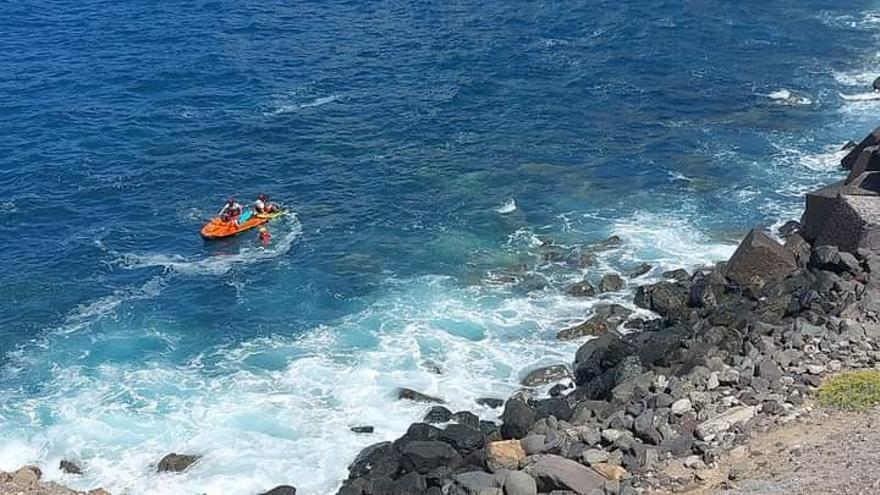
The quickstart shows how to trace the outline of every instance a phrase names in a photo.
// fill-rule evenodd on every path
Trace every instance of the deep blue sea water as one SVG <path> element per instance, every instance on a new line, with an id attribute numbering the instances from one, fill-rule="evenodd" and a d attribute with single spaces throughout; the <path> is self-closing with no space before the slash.
<path id="1" fill-rule="evenodd" d="M 408 386 L 449 399 L 452 408 L 475 408 L 475 397 L 513 392 L 523 374 L 538 365 L 570 361 L 578 343 L 557 343 L 554 332 L 587 316 L 597 300 L 566 297 L 565 285 L 649 262 L 655 270 L 604 300 L 630 301 L 629 288 L 664 271 L 723 260 L 752 224 L 770 228 L 798 216 L 803 192 L 837 177 L 840 144 L 861 137 L 876 125 L 880 104 L 869 91 L 879 62 L 880 6 L 868 1 L 810 0 L 766 2 L 647 1 L 487 2 L 41 1 L 0 3 L 0 243 L 5 249 L 0 278 L 0 470 L 36 462 L 50 478 L 81 488 L 103 485 L 116 494 L 249 494 L 286 482 L 309 494 L 331 493 L 346 474 L 346 465 L 362 446 L 399 435 L 424 407 L 394 400 L 395 387 Z M 246 202 L 264 191 L 297 213 L 271 225 L 273 243 L 263 252 L 252 233 L 226 242 L 204 243 L 197 231 L 230 194 Z M 586 269 L 545 257 L 548 251 L 575 249 L 613 234 L 624 241 Z M 205 460 L 182 475 L 156 476 L 150 466 L 170 451 L 202 453 Z M 83 477 L 63 476 L 56 467 L 60 458 L 74 458 L 87 468 Z M 348 426 L 372 423 L 375 435 L 355 435 Z M 497 413 L 477 408 L 489 420 Z"/>

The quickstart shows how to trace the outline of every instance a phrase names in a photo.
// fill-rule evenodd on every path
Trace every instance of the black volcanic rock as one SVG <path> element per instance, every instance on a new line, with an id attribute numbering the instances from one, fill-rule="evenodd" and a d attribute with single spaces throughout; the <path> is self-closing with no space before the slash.
<path id="1" fill-rule="evenodd" d="M 536 419 L 536 413 L 526 402 L 518 398 L 514 398 L 507 401 L 501 418 L 502 420 L 501 433 L 503 438 L 508 439 L 518 439 L 523 437 L 527 434 L 529 429 Z"/>
<path id="2" fill-rule="evenodd" d="M 201 458 L 201 455 L 191 455 L 171 453 L 162 458 L 157 465 L 157 472 L 181 472 L 185 470 Z"/>
<path id="3" fill-rule="evenodd" d="M 403 400 L 408 400 L 416 402 L 437 403 L 446 403 L 443 399 L 438 398 L 407 388 L 398 388 L 398 399 Z"/>
<path id="4" fill-rule="evenodd" d="M 425 474 L 439 467 L 446 466 L 453 468 L 457 468 L 462 462 L 462 458 L 453 447 L 446 443 L 441 441 L 413 441 L 405 444 L 400 451 L 403 466 L 410 471 L 414 471 L 420 474 Z"/>

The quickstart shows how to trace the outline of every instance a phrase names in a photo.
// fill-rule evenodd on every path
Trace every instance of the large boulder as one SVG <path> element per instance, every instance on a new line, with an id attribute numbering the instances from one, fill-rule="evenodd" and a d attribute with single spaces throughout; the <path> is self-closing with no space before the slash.
<path id="1" fill-rule="evenodd" d="M 637 306 L 654 311 L 668 320 L 676 321 L 685 318 L 688 312 L 688 304 L 690 296 L 690 288 L 682 282 L 663 281 L 658 283 L 638 287 L 633 301 Z"/>
<path id="2" fill-rule="evenodd" d="M 741 286 L 759 289 L 768 283 L 781 280 L 798 269 L 798 264 L 793 254 L 760 230 L 754 229 L 748 233 L 726 265 L 726 277 Z"/>
<path id="3" fill-rule="evenodd" d="M 401 450 L 401 455 L 404 467 L 408 470 L 417 472 L 421 474 L 425 474 L 439 467 L 444 466 L 454 469 L 458 467 L 462 461 L 461 456 L 449 444 L 439 441 L 413 441 L 404 445 Z"/>
<path id="4" fill-rule="evenodd" d="M 851 148 L 849 152 L 841 161 L 841 165 L 846 169 L 852 169 L 861 153 L 866 147 L 873 146 L 880 144 L 880 127 L 877 127 L 859 143 L 855 147 Z"/>
<path id="5" fill-rule="evenodd" d="M 571 460 L 555 455 L 536 455 L 526 459 L 524 471 L 535 479 L 539 492 L 551 492 L 555 490 L 568 490 L 580 495 L 586 495 L 597 489 L 601 491 L 607 479 L 590 468 Z"/>
<path id="6" fill-rule="evenodd" d="M 439 440 L 443 441 L 451 445 L 457 450 L 461 452 L 469 452 L 481 448 L 484 443 L 484 439 L 482 433 L 477 430 L 467 426 L 459 424 L 452 424 L 440 433 Z"/>
<path id="7" fill-rule="evenodd" d="M 522 438 L 528 433 L 529 429 L 536 420 L 536 413 L 526 402 L 518 398 L 511 398 L 505 405 L 504 411 L 501 418 L 503 422 L 501 429 L 502 437 L 506 439 L 517 439 Z"/>
<path id="8" fill-rule="evenodd" d="M 849 173 L 845 182 L 847 184 L 853 184 L 864 172 L 880 171 L 880 146 L 875 145 L 864 148 L 855 161 Z"/>
<path id="9" fill-rule="evenodd" d="M 876 197 L 880 196 L 880 172 L 868 171 L 834 184 L 827 186 L 806 194 L 805 209 L 801 219 L 801 234 L 809 243 L 815 241 L 821 233 L 829 219 L 833 210 L 837 207 L 841 197 L 850 196 L 865 196 Z"/>
<path id="10" fill-rule="evenodd" d="M 599 376 L 606 371 L 612 369 L 626 357 L 634 352 L 630 345 L 623 340 L 614 331 L 587 342 L 578 349 L 575 360 L 575 382 L 580 386 Z"/>
<path id="11" fill-rule="evenodd" d="M 392 443 L 387 441 L 371 445 L 363 449 L 358 455 L 349 467 L 349 475 L 350 479 L 365 477 L 389 477 L 396 476 L 400 469 L 400 459 L 395 451 Z"/>
<path id="12" fill-rule="evenodd" d="M 880 250 L 880 197 L 872 196 L 860 196 L 851 195 L 839 197 L 823 228 L 816 239 L 815 245 L 834 245 L 842 251 L 855 252 L 860 249 L 872 251 Z"/>

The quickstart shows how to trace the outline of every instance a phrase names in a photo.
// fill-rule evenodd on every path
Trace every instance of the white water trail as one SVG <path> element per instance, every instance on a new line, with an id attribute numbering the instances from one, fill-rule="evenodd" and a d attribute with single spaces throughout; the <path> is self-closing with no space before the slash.
<path id="1" fill-rule="evenodd" d="M 241 248 L 239 252 L 235 254 L 193 258 L 188 258 L 178 255 L 152 254 L 124 254 L 120 256 L 119 265 L 127 269 L 135 269 L 151 267 L 163 267 L 167 270 L 184 275 L 222 275 L 228 272 L 235 266 L 243 266 L 281 257 L 290 251 L 295 241 L 302 232 L 302 226 L 294 213 L 281 217 L 285 230 L 282 234 L 272 238 L 271 244 L 265 248 L 255 246 Z"/>

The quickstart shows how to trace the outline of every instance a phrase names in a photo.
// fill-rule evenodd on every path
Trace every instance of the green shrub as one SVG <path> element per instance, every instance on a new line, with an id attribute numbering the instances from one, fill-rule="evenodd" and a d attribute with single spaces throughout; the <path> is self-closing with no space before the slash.
<path id="1" fill-rule="evenodd" d="M 827 380 L 819 387 L 818 393 L 819 401 L 822 405 L 836 407 L 849 410 L 863 410 L 880 404 L 880 371 L 874 370 L 865 370 L 842 373 Z"/>

